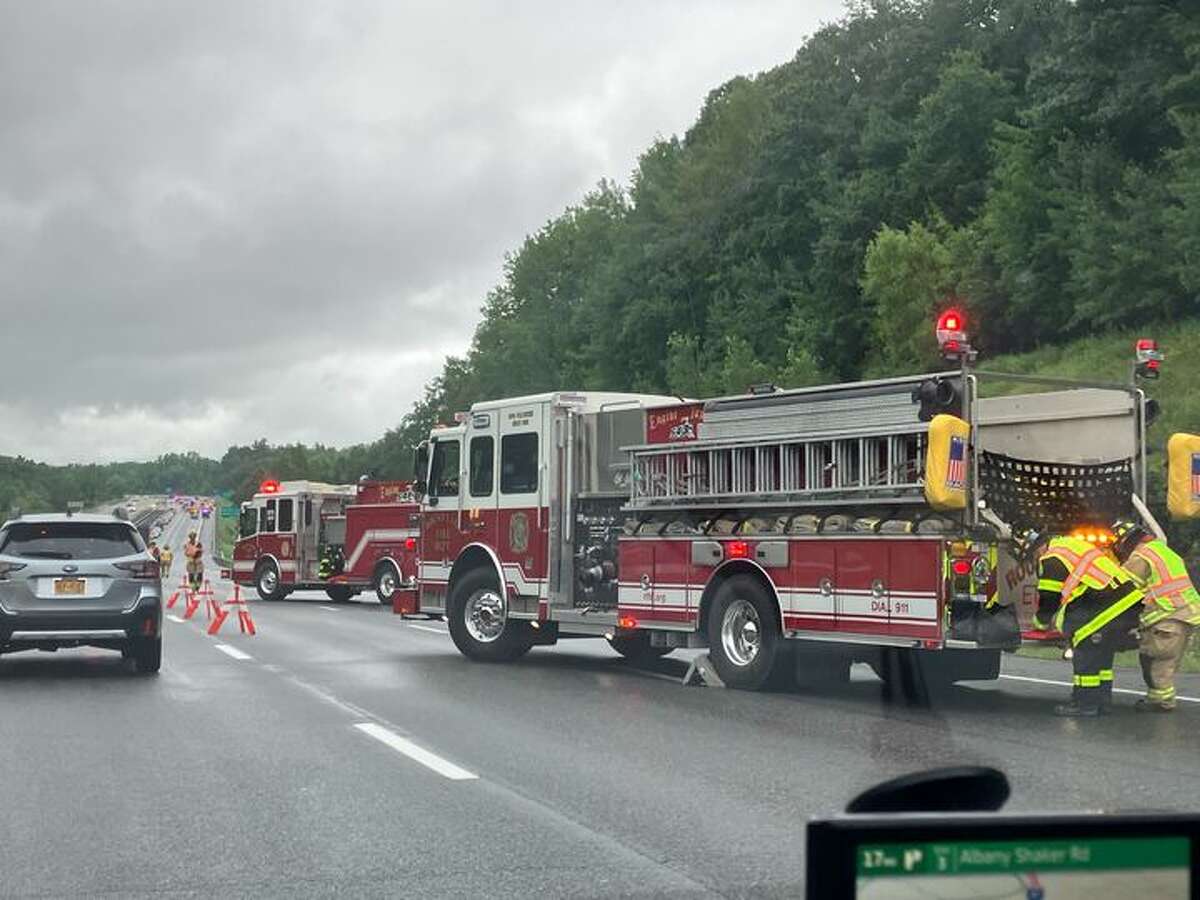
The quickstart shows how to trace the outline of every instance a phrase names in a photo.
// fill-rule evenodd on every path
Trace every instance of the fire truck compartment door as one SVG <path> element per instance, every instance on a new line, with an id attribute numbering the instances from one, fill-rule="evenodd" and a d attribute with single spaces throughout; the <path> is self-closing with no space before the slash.
<path id="1" fill-rule="evenodd" d="M 836 618 L 839 630 L 869 634 L 889 634 L 890 599 L 889 594 L 889 542 L 877 540 L 845 540 L 837 542 L 836 557 Z"/>
<path id="2" fill-rule="evenodd" d="M 794 588 L 781 593 L 781 599 L 784 605 L 785 630 L 834 630 L 836 626 L 836 582 L 837 574 L 835 549 L 832 542 L 825 540 L 810 540 L 797 542 L 791 555 L 790 574 Z"/>

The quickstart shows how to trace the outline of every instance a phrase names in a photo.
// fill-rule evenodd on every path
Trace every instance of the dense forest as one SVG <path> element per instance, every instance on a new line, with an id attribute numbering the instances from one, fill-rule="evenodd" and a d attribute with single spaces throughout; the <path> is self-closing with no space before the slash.
<path id="1" fill-rule="evenodd" d="M 502 281 L 488 294 L 466 356 L 449 358 L 411 413 L 377 443 L 345 449 L 254 446 L 231 448 L 220 461 L 169 455 L 152 463 L 51 469 L 20 460 L 0 460 L 0 506 L 34 493 L 48 502 L 111 484 L 245 492 L 261 472 L 336 480 L 407 473 L 411 447 L 433 423 L 479 399 L 561 388 L 651 390 L 705 396 L 768 380 L 788 386 L 908 371 L 933 365 L 931 322 L 939 305 L 960 303 L 979 326 L 976 343 L 989 355 L 1022 353 L 1084 337 L 1200 316 L 1200 4 L 1082 0 L 879 0 L 851 4 L 845 17 L 810 36 L 790 61 L 757 76 L 736 78 L 710 92 L 694 125 L 682 136 L 660 139 L 645 151 L 627 184 L 606 181 L 529 237 L 505 261 Z"/>

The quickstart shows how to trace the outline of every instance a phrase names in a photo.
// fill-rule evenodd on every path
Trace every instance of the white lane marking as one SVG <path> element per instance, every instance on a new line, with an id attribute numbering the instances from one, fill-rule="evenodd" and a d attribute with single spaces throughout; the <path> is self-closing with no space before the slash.
<path id="1" fill-rule="evenodd" d="M 248 654 L 235 647 L 224 644 L 215 644 L 214 648 L 235 659 L 240 660 L 249 660 L 253 658 Z"/>
<path id="2" fill-rule="evenodd" d="M 1045 679 L 1027 676 L 1001 674 L 999 678 L 1055 686 L 1072 687 L 1071 683 L 1063 681 Z M 1114 693 L 1143 696 L 1145 692 L 1136 690 L 1121 688 L 1113 688 Z M 1200 698 L 1179 695 L 1175 698 L 1180 701 L 1200 703 Z"/>
<path id="3" fill-rule="evenodd" d="M 173 622 L 180 624 L 184 624 L 185 620 L 175 615 L 167 614 L 166 618 Z"/>
<path id="4" fill-rule="evenodd" d="M 406 627 L 420 630 L 436 634 L 443 635 L 447 634 L 447 630 L 424 625 L 412 623 L 408 623 Z"/>
<path id="5" fill-rule="evenodd" d="M 478 779 L 477 775 L 449 762 L 385 728 L 372 722 L 364 722 L 353 725 L 357 729 L 381 742 L 400 753 L 423 765 L 446 778 L 457 781 Z"/>
<path id="6" fill-rule="evenodd" d="M 337 612 L 341 611 L 337 608 L 328 606 L 321 605 L 319 608 L 333 612 Z"/>

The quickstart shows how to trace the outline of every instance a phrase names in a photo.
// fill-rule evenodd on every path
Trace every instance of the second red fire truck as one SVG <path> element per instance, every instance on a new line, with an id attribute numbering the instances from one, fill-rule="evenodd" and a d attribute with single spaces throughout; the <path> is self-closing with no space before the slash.
<path id="1" fill-rule="evenodd" d="M 372 481 L 363 479 L 356 485 L 331 485 L 308 481 L 265 481 L 253 498 L 242 505 L 239 534 L 233 553 L 232 574 L 236 583 L 255 587 L 263 600 L 276 600 L 296 590 L 324 590 L 332 600 L 345 600 L 366 590 L 374 590 L 381 603 L 391 606 L 400 592 L 415 585 L 419 508 L 410 481 Z"/>

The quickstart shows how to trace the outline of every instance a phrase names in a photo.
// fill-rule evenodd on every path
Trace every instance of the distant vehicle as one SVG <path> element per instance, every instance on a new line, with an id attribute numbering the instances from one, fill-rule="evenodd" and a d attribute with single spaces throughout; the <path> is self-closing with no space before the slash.
<path id="1" fill-rule="evenodd" d="M 131 523 L 108 515 L 48 514 L 19 517 L 0 526 L 0 653 L 34 650 L 54 651 L 61 647 L 93 646 L 118 650 L 143 673 L 158 672 L 161 662 L 161 584 L 158 564 L 147 550 L 145 542 Z"/>
<path id="2" fill-rule="evenodd" d="M 253 499 L 242 505 L 239 538 L 234 547 L 232 567 L 233 581 L 256 588 L 262 600 L 280 599 L 295 590 L 324 590 L 332 600 L 342 601 L 372 588 L 382 604 L 394 608 L 397 597 L 412 595 L 416 582 L 417 519 L 419 508 L 410 481 L 361 481 L 355 485 L 334 485 L 305 481 L 267 481 L 263 482 Z"/>

